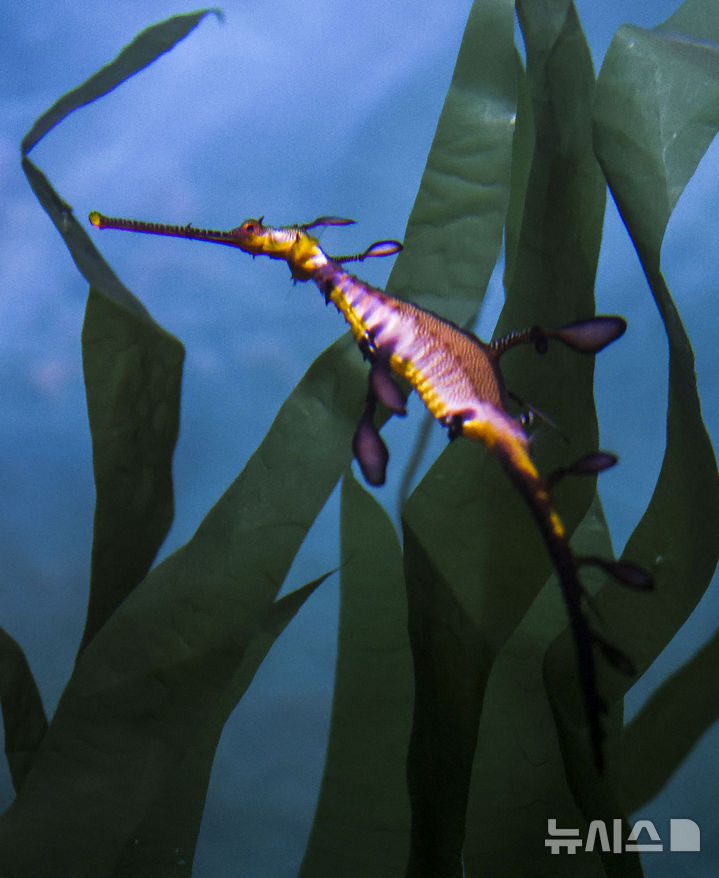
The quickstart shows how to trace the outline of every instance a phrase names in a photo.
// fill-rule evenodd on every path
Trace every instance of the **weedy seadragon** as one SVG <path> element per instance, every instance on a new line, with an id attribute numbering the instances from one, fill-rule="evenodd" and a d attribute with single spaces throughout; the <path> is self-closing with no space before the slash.
<path id="1" fill-rule="evenodd" d="M 580 354 L 595 354 L 622 335 L 627 327 L 623 318 L 612 315 L 594 316 L 553 330 L 535 326 L 486 343 L 472 333 L 435 314 L 371 286 L 346 271 L 343 263 L 396 254 L 403 246 L 395 240 L 377 241 L 362 253 L 349 256 L 329 257 L 309 230 L 326 226 L 345 226 L 354 221 L 326 215 L 307 224 L 279 227 L 265 225 L 262 219 L 249 219 L 229 232 L 111 218 L 93 210 L 89 219 L 94 226 L 208 241 L 239 248 L 247 253 L 286 261 L 295 281 L 314 280 L 327 303 L 332 302 L 345 318 L 360 349 L 370 365 L 366 405 L 353 438 L 353 453 L 368 484 L 383 485 L 389 454 L 375 424 L 377 402 L 383 403 L 392 414 L 405 415 L 405 395 L 392 375 L 402 376 L 417 393 L 433 417 L 448 429 L 450 439 L 461 436 L 482 442 L 499 461 L 525 500 L 536 521 L 558 575 L 576 647 L 581 683 L 595 761 L 600 772 L 603 766 L 601 715 L 606 709 L 597 688 L 593 648 L 598 647 L 613 665 L 627 674 L 633 674 L 632 662 L 590 624 L 588 599 L 578 573 L 583 565 L 598 566 L 623 584 L 640 590 L 653 587 L 649 575 L 634 563 L 576 556 L 570 548 L 568 535 L 552 500 L 552 487 L 567 474 L 594 474 L 613 466 L 618 458 L 607 452 L 595 451 L 543 478 L 532 460 L 524 418 L 512 415 L 499 365 L 502 355 L 514 346 L 531 343 L 541 355 L 552 340 L 562 343 Z"/>

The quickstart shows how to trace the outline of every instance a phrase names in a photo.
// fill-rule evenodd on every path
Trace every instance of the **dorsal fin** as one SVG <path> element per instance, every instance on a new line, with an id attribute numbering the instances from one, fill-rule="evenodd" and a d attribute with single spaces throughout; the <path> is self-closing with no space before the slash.
<path id="1" fill-rule="evenodd" d="M 309 223 L 299 225 L 298 228 L 305 230 L 323 226 L 344 226 L 354 224 L 356 220 L 327 215 L 329 216 L 321 216 Z"/>

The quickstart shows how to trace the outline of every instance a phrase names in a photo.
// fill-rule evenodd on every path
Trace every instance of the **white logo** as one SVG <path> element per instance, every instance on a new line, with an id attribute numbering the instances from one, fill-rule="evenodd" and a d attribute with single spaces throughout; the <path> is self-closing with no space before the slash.
<path id="1" fill-rule="evenodd" d="M 653 822 L 649 820 L 637 820 L 631 829 L 624 844 L 622 837 L 622 820 L 617 818 L 611 821 L 611 841 L 610 832 L 604 820 L 594 820 L 589 823 L 585 841 L 580 836 L 580 830 L 575 828 L 561 829 L 557 827 L 556 818 L 549 818 L 547 827 L 548 837 L 545 841 L 545 846 L 550 848 L 552 854 L 558 854 L 563 851 L 572 855 L 584 846 L 585 851 L 590 852 L 597 850 L 616 853 L 664 851 L 664 846 Z M 700 852 L 700 828 L 693 820 L 686 818 L 670 819 L 669 836 L 669 850 L 673 852 Z"/>

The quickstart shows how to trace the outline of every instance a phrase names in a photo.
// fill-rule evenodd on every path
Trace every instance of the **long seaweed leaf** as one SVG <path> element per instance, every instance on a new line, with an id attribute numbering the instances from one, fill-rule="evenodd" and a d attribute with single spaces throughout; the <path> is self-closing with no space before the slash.
<path id="1" fill-rule="evenodd" d="M 406 606 L 401 551 L 393 525 L 378 502 L 358 484 L 348 470 L 343 478 L 341 516 L 341 594 L 337 661 L 332 716 L 327 756 L 314 823 L 299 875 L 314 878 L 329 876 L 392 878 L 401 874 L 406 862 L 409 840 L 409 808 L 405 775 L 405 759 L 411 721 L 413 692 L 410 648 L 406 627 Z"/>
<path id="2" fill-rule="evenodd" d="M 513 53 L 513 3 L 508 0 L 476 0 L 472 7 L 449 88 L 405 234 L 403 251 L 398 257 L 388 284 L 388 291 L 433 309 L 462 325 L 475 320 L 501 247 L 508 197 L 511 144 L 516 112 L 516 72 Z"/>
<path id="3" fill-rule="evenodd" d="M 86 308 L 82 337 L 84 374 L 92 440 L 96 499 L 93 535 L 90 596 L 82 647 L 86 645 L 137 583 L 146 575 L 171 524 L 173 515 L 172 457 L 178 433 L 183 349 L 176 339 L 91 287 Z"/>
<path id="4" fill-rule="evenodd" d="M 102 96 L 145 67 L 152 63 L 161 55 L 170 50 L 193 30 L 205 16 L 211 13 L 221 17 L 217 9 L 204 9 L 171 17 L 145 29 L 112 61 L 79 86 L 61 97 L 57 102 L 38 118 L 31 129 L 24 137 L 21 146 L 23 155 L 27 154 L 50 130 L 72 112 Z"/>
<path id="5" fill-rule="evenodd" d="M 361 364 L 348 356 L 347 340 L 340 340 L 316 361 L 282 407 L 269 433 L 236 481 L 210 511 L 191 540 L 154 569 L 115 611 L 81 655 L 32 769 L 16 801 L 0 820 L 0 861 L 37 878 L 75 868 L 80 837 L 85 861 L 80 878 L 107 874 L 143 816 L 202 732 L 208 712 L 217 709 L 277 592 L 302 541 L 348 458 L 352 429 L 363 400 L 357 373 Z"/>
<path id="6" fill-rule="evenodd" d="M 249 643 L 229 685 L 213 705 L 209 705 L 191 746 L 187 748 L 180 761 L 153 798 L 148 809 L 131 833 L 111 873 L 112 878 L 176 878 L 179 869 L 185 870 L 191 865 L 205 803 L 207 789 L 218 743 L 226 721 L 250 684 L 258 668 L 275 641 L 307 600 L 330 574 L 325 574 L 271 604 L 260 621 L 258 631 Z"/>
<path id="7" fill-rule="evenodd" d="M 625 548 L 626 555 L 653 572 L 656 587 L 654 595 L 641 595 L 611 586 L 603 588 L 595 601 L 608 632 L 629 651 L 641 673 L 663 649 L 704 593 L 719 558 L 719 478 L 712 446 L 702 419 L 691 346 L 661 271 L 661 244 L 669 217 L 688 180 L 719 126 L 719 13 L 714 3 L 690 0 L 672 17 L 652 31 L 624 25 L 615 36 L 599 76 L 594 112 L 595 148 L 625 223 L 635 245 L 667 333 L 669 345 L 669 383 L 666 448 L 660 474 L 648 508 Z M 547 656 L 548 684 L 573 789 L 582 800 L 585 813 L 592 805 L 594 793 L 583 788 L 576 768 L 582 764 L 580 739 L 568 705 L 574 691 L 565 671 L 568 646 L 565 634 L 553 645 Z M 632 680 L 607 670 L 603 688 L 609 701 L 618 704 Z M 671 763 L 651 769 L 668 777 Z"/>
<path id="8" fill-rule="evenodd" d="M 628 813 L 634 813 L 643 808 L 658 794 L 700 738 L 719 718 L 719 702 L 708 689 L 714 679 L 719 662 L 719 632 L 717 632 L 694 656 L 668 678 L 653 694 L 634 719 L 626 726 L 623 739 L 622 801 Z"/>
<path id="9" fill-rule="evenodd" d="M 61 234 L 79 270 L 91 284 L 83 331 L 83 363 L 92 440 L 96 495 L 89 604 L 81 649 L 86 645 L 118 605 L 148 571 L 173 519 L 172 459 L 179 426 L 180 389 L 184 354 L 183 345 L 154 321 L 140 301 L 119 281 L 62 198 L 58 195 L 39 169 L 24 155 L 23 168 L 38 199 Z M 58 101 L 34 126 L 22 143 L 24 153 L 71 111 L 107 92 L 167 50 L 197 24 L 206 13 L 176 17 L 147 29 L 107 67 Z"/>
<path id="10" fill-rule="evenodd" d="M 360 364 L 344 339 L 334 345 L 307 374 L 278 416 L 269 434 L 234 485 L 225 493 L 189 544 L 149 574 L 102 625 L 81 656 L 34 765 L 18 799 L 0 821 L 0 863 L 22 875 L 40 876 L 68 872 L 96 877 L 108 874 L 143 816 L 172 784 L 172 775 L 206 728 L 208 711 L 221 716 L 227 694 L 305 534 L 348 461 L 352 426 L 361 407 Z M 78 266 L 101 294 L 91 298 L 91 320 L 86 324 L 90 372 L 108 365 L 94 347 L 94 330 L 102 326 L 136 340 L 145 334 L 146 350 L 167 366 L 167 356 L 157 346 L 168 337 L 137 299 L 118 282 L 61 199 L 27 157 L 22 161 L 33 188 L 63 236 Z M 128 389 L 139 377 L 131 362 L 112 397 L 121 424 L 124 412 L 135 419 L 136 432 L 150 429 L 142 406 L 127 409 Z M 165 385 L 150 375 L 155 390 L 172 396 L 172 375 Z M 153 511 L 138 485 L 139 515 Z M 112 422 L 109 407 L 92 428 Z M 107 429 L 97 434 L 112 453 Z M 140 442 L 137 449 L 146 457 L 148 448 Z"/>
<path id="11" fill-rule="evenodd" d="M 5 742 L 4 747 L 14 787 L 20 789 L 47 729 L 47 721 L 39 691 L 28 662 L 20 646 L 4 629 L 0 628 L 0 703 L 2 708 Z"/>
<path id="12" fill-rule="evenodd" d="M 577 856 L 552 856 L 545 845 L 549 817 L 561 827 L 585 827 L 585 817 L 568 789 L 554 722 L 543 677 L 543 657 L 549 640 L 566 627 L 566 612 L 555 576 L 550 577 L 500 652 L 493 665 L 485 693 L 467 817 L 468 830 L 463 855 L 466 876 L 481 876 L 489 863 L 497 876 L 545 874 L 557 878 L 605 878 L 607 873 L 597 852 L 582 852 Z M 596 494 L 592 506 L 574 533 L 573 546 L 578 553 L 601 550 L 604 557 L 612 555 L 609 537 Z M 584 577 L 585 586 L 596 587 L 598 577 Z M 624 858 L 613 855 L 619 866 Z"/>
<path id="13" fill-rule="evenodd" d="M 408 501 L 404 518 L 411 633 L 427 656 L 424 666 L 435 670 L 415 680 L 418 694 L 409 770 L 419 817 L 413 836 L 416 874 L 441 866 L 448 875 L 460 874 L 467 797 L 482 702 L 492 663 L 550 572 L 549 560 L 527 512 L 495 462 L 478 447 L 459 440 L 443 454 Z M 517 195 L 512 220 L 509 296 L 498 327 L 500 333 L 533 323 L 558 324 L 593 312 L 592 291 L 604 203 L 604 185 L 592 151 L 589 109 L 594 80 L 587 46 L 571 2 L 518 5 L 527 49 L 527 73 L 534 126 L 522 123 L 525 141 L 517 145 L 525 169 L 533 135 L 535 144 L 529 175 L 518 166 L 514 182 L 527 190 Z M 538 363 L 535 352 L 517 350 L 504 368 L 510 388 L 555 417 L 579 454 L 595 446 L 596 430 L 592 400 L 592 362 L 551 349 L 545 361 Z M 570 530 L 581 519 L 592 497 L 592 484 L 575 484 L 557 494 L 560 510 Z M 538 441 L 534 448 L 541 463 L 558 465 L 567 453 L 562 444 Z M 520 816 L 512 829 L 520 840 L 545 828 L 526 826 Z M 503 858 L 492 861 L 493 874 L 503 874 Z M 485 827 L 467 826 L 467 833 L 485 833 Z M 463 723 L 448 718 L 466 712 Z M 434 617 L 447 620 L 436 627 Z M 507 56 L 515 64 L 513 48 Z"/>

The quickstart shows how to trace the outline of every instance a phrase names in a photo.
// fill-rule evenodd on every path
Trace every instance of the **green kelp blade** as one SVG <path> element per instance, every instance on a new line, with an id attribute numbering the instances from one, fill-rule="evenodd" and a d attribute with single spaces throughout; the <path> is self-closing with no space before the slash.
<path id="1" fill-rule="evenodd" d="M 4 733 L 4 747 L 15 791 L 20 789 L 47 729 L 47 720 L 38 688 L 26 657 L 20 646 L 4 629 L 0 628 L 0 703 L 2 710 Z"/>
<path id="2" fill-rule="evenodd" d="M 301 878 L 332 878 L 339 875 L 355 878 L 366 876 L 393 878 L 403 873 L 409 848 L 409 810 L 405 763 L 412 716 L 413 684 L 401 550 L 394 527 L 378 502 L 346 471 L 343 480 L 341 506 L 340 614 L 336 674 L 328 749 L 315 817 L 300 873 Z"/>
<path id="3" fill-rule="evenodd" d="M 479 813 L 474 803 L 492 794 L 491 787 L 475 780 L 482 777 L 482 760 L 493 760 L 492 748 L 477 752 L 478 768 L 472 772 L 480 718 L 491 666 L 552 571 L 549 558 L 529 511 L 496 460 L 479 445 L 458 440 L 447 448 L 406 503 L 404 518 L 411 635 L 416 642 L 427 644 L 417 672 L 417 704 L 409 769 L 418 819 L 413 830 L 414 874 L 443 870 L 442 874 L 462 875 L 462 850 L 473 853 L 463 861 L 468 874 L 517 875 L 505 853 L 510 848 L 526 855 L 529 869 L 537 852 L 523 841 L 547 828 L 533 823 L 531 812 L 496 813 L 490 826 L 465 824 L 466 812 Z M 605 200 L 605 186 L 592 149 L 590 109 L 594 78 L 589 50 L 572 4 L 557 2 L 550 7 L 522 2 L 518 8 L 527 50 L 526 87 L 520 87 L 512 171 L 517 187 L 507 213 L 508 295 L 496 335 L 533 324 L 559 326 L 594 313 L 593 288 Z M 553 344 L 543 359 L 532 349 L 516 349 L 503 365 L 509 389 L 558 421 L 578 454 L 596 448 L 597 431 L 593 405 L 593 359 Z M 592 480 L 574 480 L 558 487 L 556 501 L 569 532 L 581 521 L 595 493 Z M 567 463 L 565 443 L 538 435 L 533 451 L 543 472 Z M 553 728 L 528 721 L 542 753 L 556 740 Z M 537 766 L 529 760 L 523 764 L 531 785 Z M 503 839 L 504 844 L 487 849 L 489 838 Z M 549 773 L 564 771 L 556 758 Z M 517 71 L 513 46 L 508 59 Z"/>
<path id="4" fill-rule="evenodd" d="M 24 156 L 23 167 L 36 196 L 62 236 L 78 268 L 91 285 L 83 329 L 83 365 L 92 440 L 96 497 L 89 606 L 81 649 L 148 571 L 173 520 L 172 458 L 179 428 L 180 389 L 184 351 L 182 344 L 154 321 L 142 303 L 119 281 L 69 207 L 34 164 Z M 59 100 L 54 107 L 38 120 L 23 144 L 25 149 L 76 108 L 118 84 L 156 56 L 169 49 L 200 20 L 197 16 L 185 16 L 149 28 L 105 69 Z"/>
<path id="5" fill-rule="evenodd" d="M 645 567 L 654 577 L 655 593 L 642 595 L 609 582 L 596 599 L 607 632 L 629 655 L 641 673 L 666 646 L 705 592 L 719 558 L 719 480 L 714 452 L 703 421 L 696 383 L 693 351 L 661 271 L 661 245 L 672 210 L 719 127 L 719 10 L 714 2 L 689 0 L 670 18 L 652 31 L 627 25 L 619 29 L 609 49 L 599 77 L 594 111 L 595 142 L 597 153 L 622 216 L 636 248 L 667 333 L 669 348 L 669 381 L 666 448 L 660 474 L 647 511 L 628 542 L 622 556 Z M 656 735 L 642 722 L 630 738 L 634 757 L 639 758 L 646 780 L 641 787 L 659 789 L 675 768 L 672 746 L 663 751 L 665 758 L 657 758 L 649 738 L 642 744 L 638 734 Z M 573 747 L 574 737 L 562 707 L 561 686 L 556 685 L 553 705 L 567 752 Z M 610 701 L 619 701 L 633 681 L 608 670 L 603 688 Z M 548 671 L 559 680 L 567 652 L 566 639 L 560 639 L 548 653 Z M 714 698 L 713 690 L 694 687 L 695 715 L 707 715 L 701 700 Z M 625 790 L 625 800 L 637 802 L 642 796 L 638 790 Z M 664 731 L 670 736 L 672 723 Z"/>
<path id="6" fill-rule="evenodd" d="M 176 878 L 179 868 L 191 868 L 215 754 L 225 723 L 252 681 L 257 670 L 274 643 L 311 595 L 331 573 L 327 573 L 273 602 L 266 611 L 239 664 L 228 686 L 207 712 L 199 728 L 193 744 L 186 749 L 178 765 L 150 803 L 148 810 L 127 841 L 111 873 L 113 878 Z"/>
<path id="7" fill-rule="evenodd" d="M 146 321 L 91 286 L 82 331 L 83 366 L 90 427 L 92 436 L 94 481 L 96 490 L 89 603 L 81 647 L 85 647 L 130 591 L 139 583 L 149 570 L 174 518 L 172 459 L 179 428 L 181 374 L 184 354 L 181 344 L 153 322 Z"/>
<path id="8" fill-rule="evenodd" d="M 361 361 L 350 338 L 343 337 L 315 362 L 281 408 L 266 437 L 233 483 L 210 511 L 190 541 L 156 566 L 120 605 L 83 651 L 20 795 L 0 821 L 0 861 L 35 878 L 55 878 L 59 871 L 74 875 L 80 850 L 87 878 L 103 874 L 118 860 L 139 824 L 178 770 L 186 753 L 205 733 L 208 714 L 218 712 L 260 621 L 266 615 L 307 532 L 349 460 L 351 435 L 365 395 Z M 194 844 L 194 836 L 177 844 L 181 848 Z"/>
<path id="9" fill-rule="evenodd" d="M 111 62 L 98 71 L 81 85 L 62 96 L 56 103 L 37 119 L 33 126 L 23 139 L 21 147 L 24 156 L 56 125 L 70 113 L 102 96 L 142 69 L 155 61 L 158 57 L 171 49 L 191 32 L 205 16 L 211 13 L 221 17 L 218 10 L 209 8 L 171 17 L 145 29 Z"/>

